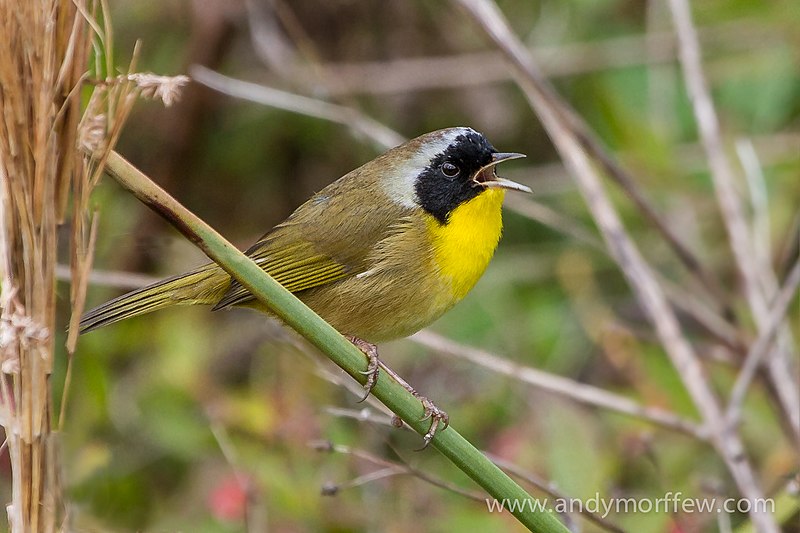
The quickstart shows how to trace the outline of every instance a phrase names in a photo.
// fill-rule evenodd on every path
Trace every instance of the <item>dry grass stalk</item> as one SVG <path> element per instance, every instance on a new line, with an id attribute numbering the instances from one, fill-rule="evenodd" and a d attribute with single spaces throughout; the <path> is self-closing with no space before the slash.
<path id="1" fill-rule="evenodd" d="M 2 221 L 0 249 L 0 268 L 2 272 L 2 374 L 0 378 L 0 422 L 4 426 L 12 465 L 12 502 L 7 508 L 10 529 L 14 531 L 53 531 L 60 527 L 63 514 L 57 447 L 52 426 L 53 403 L 49 383 L 54 359 L 55 303 L 55 274 L 58 226 L 64 219 L 70 190 L 80 186 L 81 157 L 76 152 L 77 126 L 80 114 L 79 86 L 86 68 L 90 42 L 89 28 L 71 0 L 56 0 L 22 3 L 4 0 L 0 4 L 0 18 L 4 43 L 0 50 L 0 162 Z"/>
<path id="2" fill-rule="evenodd" d="M 71 207 L 70 296 L 75 322 L 82 312 L 97 225 L 89 209 L 89 194 L 102 173 L 104 159 L 110 151 L 137 96 L 145 93 L 174 101 L 175 87 L 186 80 L 162 79 L 150 75 L 130 74 L 123 79 L 97 85 L 84 112 L 81 108 L 81 89 L 85 84 L 93 38 L 98 58 L 96 77 L 113 72 L 110 23 L 106 18 L 102 26 L 93 18 L 97 5 L 90 0 L 45 0 L 38 2 L 0 1 L 0 30 L 6 43 L 0 49 L 0 277 L 0 422 L 5 430 L 12 468 L 12 502 L 6 507 L 11 531 L 53 531 L 64 528 L 65 507 L 61 492 L 56 427 L 62 428 L 67 382 L 58 427 L 54 423 L 54 404 L 50 387 L 55 352 L 54 333 L 61 326 L 55 323 L 57 232 Z M 77 335 L 69 333 L 67 352 L 73 354 Z M 96 154 L 93 160 L 82 153 L 87 150 Z M 102 0 L 103 13 L 109 12 Z"/>

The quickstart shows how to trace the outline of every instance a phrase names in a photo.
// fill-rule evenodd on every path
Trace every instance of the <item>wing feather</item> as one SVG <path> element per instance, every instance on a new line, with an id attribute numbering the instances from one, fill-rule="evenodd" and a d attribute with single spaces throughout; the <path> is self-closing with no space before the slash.
<path id="1" fill-rule="evenodd" d="M 326 187 L 302 205 L 286 220 L 256 242 L 246 253 L 289 291 L 296 293 L 363 273 L 370 269 L 370 253 L 379 242 L 385 238 L 397 221 L 408 215 L 409 209 L 391 201 L 370 176 L 362 175 L 362 169 L 357 169 L 350 174 Z M 214 309 L 220 309 L 248 302 L 253 299 L 249 292 L 234 280 Z"/>
<path id="2" fill-rule="evenodd" d="M 308 246 L 292 246 L 293 253 L 291 257 L 275 262 L 271 262 L 270 249 L 259 250 L 259 253 L 250 256 L 258 262 L 262 268 L 288 290 L 292 292 L 297 292 L 332 282 L 350 275 L 348 267 L 325 255 L 313 253 L 309 253 Z M 214 306 L 214 310 L 225 308 L 247 302 L 253 299 L 249 291 L 234 280 L 228 290 L 219 302 Z M 283 255 L 287 250 L 278 248 L 275 252 L 277 256 Z"/>

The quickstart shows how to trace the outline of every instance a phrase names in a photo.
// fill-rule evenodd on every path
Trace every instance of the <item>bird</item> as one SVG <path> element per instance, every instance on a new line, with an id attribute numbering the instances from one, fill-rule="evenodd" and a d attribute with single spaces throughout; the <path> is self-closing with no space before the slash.
<path id="1" fill-rule="evenodd" d="M 323 188 L 262 237 L 245 252 L 259 266 L 356 345 L 368 357 L 364 400 L 374 386 L 381 366 L 422 402 L 426 418 L 431 418 L 431 428 L 424 437 L 427 446 L 439 426 L 447 427 L 447 414 L 417 392 L 378 359 L 377 343 L 406 337 L 428 326 L 463 299 L 484 273 L 498 245 L 502 231 L 502 204 L 506 190 L 530 193 L 529 187 L 497 176 L 496 164 L 526 156 L 497 151 L 484 135 L 468 127 L 453 127 L 426 133 L 389 150 Z M 214 310 L 245 306 L 269 313 L 268 309 L 214 262 L 124 294 L 87 312 L 80 320 L 81 334 L 129 318 L 175 305 L 208 305 Z"/>

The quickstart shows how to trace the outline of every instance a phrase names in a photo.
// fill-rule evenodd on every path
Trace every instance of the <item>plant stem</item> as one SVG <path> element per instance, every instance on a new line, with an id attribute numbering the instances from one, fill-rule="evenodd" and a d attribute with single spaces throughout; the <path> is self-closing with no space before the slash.
<path id="1" fill-rule="evenodd" d="M 255 263 L 118 154 L 112 151 L 106 163 L 106 169 L 122 186 L 167 220 L 262 302 L 270 308 L 272 312 L 313 344 L 357 381 L 364 383 L 366 377 L 359 372 L 365 368 L 365 356 L 338 332 L 271 277 Z M 496 499 L 520 502 L 510 512 L 531 531 L 543 533 L 568 531 L 550 511 L 539 511 L 538 502 L 456 431 L 453 426 L 438 431 L 431 445 L 446 457 Z M 430 422 L 423 419 L 422 403 L 383 371 L 371 393 L 421 436 L 427 432 Z"/>

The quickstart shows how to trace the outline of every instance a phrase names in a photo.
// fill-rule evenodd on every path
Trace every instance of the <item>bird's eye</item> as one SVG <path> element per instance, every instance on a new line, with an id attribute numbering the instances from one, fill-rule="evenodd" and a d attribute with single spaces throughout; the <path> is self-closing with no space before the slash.
<path id="1" fill-rule="evenodd" d="M 444 162 L 441 167 L 442 173 L 447 177 L 451 178 L 455 177 L 459 174 L 460 170 L 457 166 L 449 162 Z"/>

